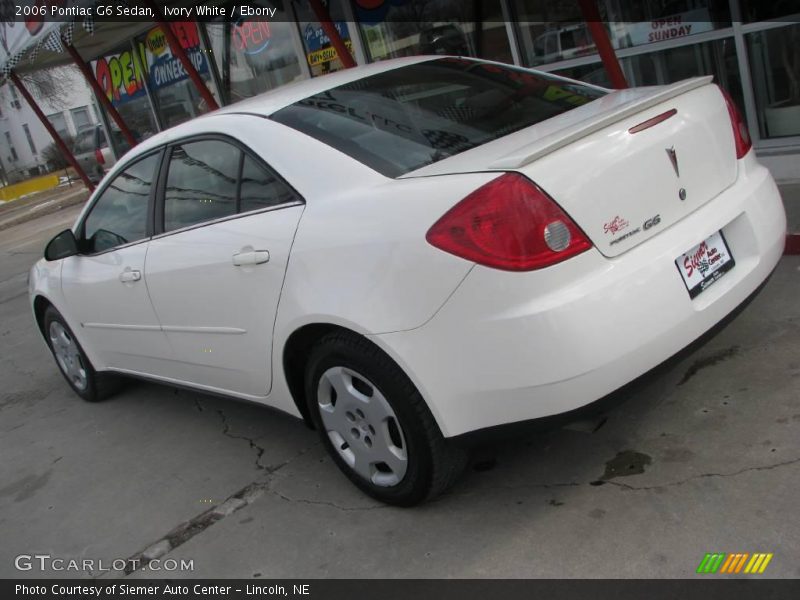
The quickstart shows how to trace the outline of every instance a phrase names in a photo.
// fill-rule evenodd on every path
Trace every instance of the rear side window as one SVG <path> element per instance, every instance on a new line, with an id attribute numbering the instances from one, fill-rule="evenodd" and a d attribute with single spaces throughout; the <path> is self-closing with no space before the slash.
<path id="1" fill-rule="evenodd" d="M 173 148 L 169 163 L 164 199 L 164 230 L 169 231 L 235 214 L 236 208 L 237 181 L 242 151 L 228 143 L 216 140 L 202 140 L 178 145 Z"/>
<path id="2" fill-rule="evenodd" d="M 174 146 L 170 156 L 164 193 L 164 232 L 171 231 L 250 211 L 265 209 L 301 199 L 290 186 L 266 165 L 250 156 L 232 143 L 216 139 L 206 139 L 182 143 Z"/>
<path id="3" fill-rule="evenodd" d="M 444 58 L 396 69 L 358 80 L 301 100 L 274 113 L 271 119 L 298 130 L 339 150 L 386 176 L 396 177 L 530 126 L 570 110 L 604 95 L 604 91 L 523 69 L 456 58 Z"/>
<path id="4" fill-rule="evenodd" d="M 297 199 L 293 191 L 273 173 L 259 165 L 249 156 L 245 156 L 242 169 L 240 195 L 240 212 L 262 209 L 293 201 Z"/>

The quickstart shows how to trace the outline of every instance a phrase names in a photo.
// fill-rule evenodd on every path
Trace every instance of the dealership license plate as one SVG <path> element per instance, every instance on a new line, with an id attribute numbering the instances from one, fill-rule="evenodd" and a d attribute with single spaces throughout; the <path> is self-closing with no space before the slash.
<path id="1" fill-rule="evenodd" d="M 734 267 L 735 261 L 720 230 L 676 259 L 675 263 L 689 292 L 690 297 L 694 298 Z"/>

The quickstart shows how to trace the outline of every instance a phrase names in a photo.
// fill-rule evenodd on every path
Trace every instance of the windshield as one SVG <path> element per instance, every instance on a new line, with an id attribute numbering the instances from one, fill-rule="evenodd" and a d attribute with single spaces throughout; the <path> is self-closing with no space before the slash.
<path id="1" fill-rule="evenodd" d="M 524 69 L 457 58 L 444 58 L 399 68 L 355 81 L 304 99 L 274 113 L 270 118 L 315 138 L 341 151 L 386 176 L 396 177 L 548 119 L 591 101 L 605 94 L 602 90 Z"/>

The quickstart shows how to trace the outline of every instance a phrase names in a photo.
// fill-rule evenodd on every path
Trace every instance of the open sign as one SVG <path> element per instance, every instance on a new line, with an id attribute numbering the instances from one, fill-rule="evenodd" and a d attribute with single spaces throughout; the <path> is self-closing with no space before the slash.
<path id="1" fill-rule="evenodd" d="M 234 25 L 233 32 L 233 41 L 235 46 L 238 51 L 251 55 L 259 53 L 267 48 L 271 40 L 271 33 L 269 23 L 265 21 L 240 20 Z"/>

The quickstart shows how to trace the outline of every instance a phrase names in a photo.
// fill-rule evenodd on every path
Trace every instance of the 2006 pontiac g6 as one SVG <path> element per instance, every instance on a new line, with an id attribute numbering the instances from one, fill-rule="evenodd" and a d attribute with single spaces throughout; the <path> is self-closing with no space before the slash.
<path id="1" fill-rule="evenodd" d="M 134 148 L 107 174 L 73 226 L 53 239 L 30 275 L 30 295 L 37 324 L 71 388 L 86 400 L 95 401 L 112 391 L 120 375 L 135 376 L 266 404 L 303 418 L 317 429 L 334 462 L 360 489 L 385 502 L 408 506 L 442 492 L 465 464 L 464 450 L 451 439 L 465 433 L 571 411 L 605 396 L 666 360 L 728 316 L 766 280 L 782 254 L 786 224 L 781 199 L 770 173 L 756 161 L 744 120 L 729 96 L 704 76 L 665 86 L 613 91 L 539 72 L 491 62 L 453 57 L 416 57 L 373 64 L 294 84 L 222 109 L 153 136 Z"/>

